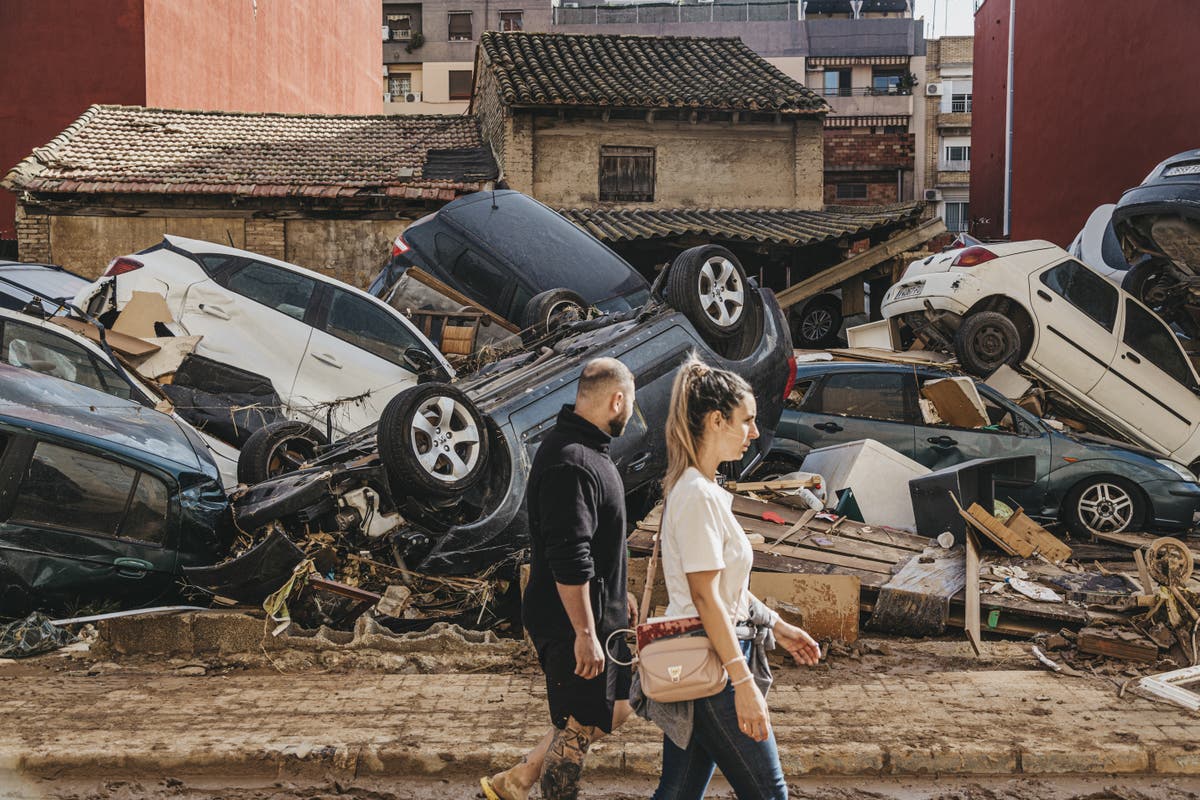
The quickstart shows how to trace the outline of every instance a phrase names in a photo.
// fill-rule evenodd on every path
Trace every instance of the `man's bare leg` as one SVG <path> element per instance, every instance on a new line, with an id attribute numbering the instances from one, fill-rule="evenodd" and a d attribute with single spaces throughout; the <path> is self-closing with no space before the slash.
<path id="1" fill-rule="evenodd" d="M 556 735 L 562 732 L 552 728 L 524 758 L 517 765 L 490 778 L 491 785 L 503 800 L 526 800 L 531 789 L 541 776 L 546 759 Z M 613 715 L 612 730 L 617 730 L 633 713 L 632 707 L 626 699 L 615 702 Z M 585 729 L 594 732 L 587 742 L 588 746 L 606 736 L 599 728 L 590 727 Z"/>

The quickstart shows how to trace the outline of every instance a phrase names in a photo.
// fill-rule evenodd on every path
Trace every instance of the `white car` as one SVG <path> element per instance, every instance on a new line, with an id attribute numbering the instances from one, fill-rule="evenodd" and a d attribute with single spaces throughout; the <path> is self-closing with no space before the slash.
<path id="1" fill-rule="evenodd" d="M 32 370 L 86 386 L 124 400 L 131 400 L 149 408 L 155 408 L 163 398 L 162 394 L 152 389 L 148 381 L 124 367 L 98 343 L 53 321 L 53 317 L 45 319 L 0 307 L 0 363 Z M 194 432 L 209 451 L 220 472 L 223 485 L 231 491 L 238 483 L 237 475 L 238 449 L 227 443 L 196 430 L 177 415 L 173 414 L 178 424 L 187 431 Z"/>
<path id="2" fill-rule="evenodd" d="M 166 326 L 176 335 L 202 336 L 195 353 L 267 378 L 282 401 L 285 416 L 325 431 L 327 420 L 337 439 L 377 421 L 388 401 L 423 377 L 449 381 L 455 372 L 437 348 L 401 313 L 365 292 L 296 265 L 219 244 L 168 235 L 159 244 L 138 253 L 114 259 L 104 276 L 76 295 L 76 305 L 107 322 L 113 309 L 123 309 L 136 292 L 152 292 L 164 297 L 173 321 Z"/>
<path id="3" fill-rule="evenodd" d="M 1200 460 L 1200 379 L 1175 334 L 1147 307 L 1059 247 L 1043 240 L 954 249 L 910 264 L 900 281 L 885 294 L 881 310 L 887 319 L 902 319 L 910 328 L 953 349 L 965 369 L 984 378 L 1003 363 L 1019 363 L 1090 412 L 1141 444 L 1195 468 Z"/>

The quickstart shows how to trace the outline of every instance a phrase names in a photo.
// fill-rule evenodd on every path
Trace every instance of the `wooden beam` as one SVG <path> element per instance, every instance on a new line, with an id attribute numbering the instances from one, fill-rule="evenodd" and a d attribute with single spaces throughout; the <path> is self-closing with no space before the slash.
<path id="1" fill-rule="evenodd" d="M 964 625 L 969 643 L 977 656 L 982 655 L 980 624 L 980 589 L 979 574 L 980 568 L 979 545 L 975 532 L 969 529 L 966 532 L 966 579 L 965 592 Z"/>
<path id="2" fill-rule="evenodd" d="M 833 288 L 847 280 L 947 231 L 944 222 L 939 218 L 934 218 L 917 227 L 900 233 L 890 239 L 794 285 L 777 294 L 777 299 L 781 308 L 786 309 L 810 297 Z"/>

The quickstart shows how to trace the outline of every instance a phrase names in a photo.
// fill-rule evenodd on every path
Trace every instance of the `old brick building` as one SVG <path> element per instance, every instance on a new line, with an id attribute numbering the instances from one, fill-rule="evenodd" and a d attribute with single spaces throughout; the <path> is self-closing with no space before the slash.
<path id="1" fill-rule="evenodd" d="M 924 160 L 927 165 L 924 198 L 945 222 L 951 233 L 970 231 L 970 215 L 971 135 L 973 98 L 973 36 L 946 37 L 928 42 L 925 101 L 926 105 L 926 126 L 924 140 Z"/>
<path id="2" fill-rule="evenodd" d="M 391 240 L 415 219 L 464 193 L 492 187 L 496 169 L 473 118 L 458 116 L 344 116 L 195 112 L 123 106 L 94 106 L 59 135 L 19 163 L 0 184 L 19 195 L 18 228 L 22 258 L 63 264 L 86 275 L 98 275 L 111 258 L 152 246 L 166 233 L 226 243 L 322 272 L 364 287 L 386 259 Z"/>

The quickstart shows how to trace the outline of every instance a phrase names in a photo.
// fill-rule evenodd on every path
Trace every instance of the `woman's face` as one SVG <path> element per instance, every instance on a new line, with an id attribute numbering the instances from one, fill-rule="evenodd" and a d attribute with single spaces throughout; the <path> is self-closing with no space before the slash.
<path id="1" fill-rule="evenodd" d="M 756 401 L 752 395 L 744 394 L 728 419 L 719 412 L 714 412 L 711 418 L 710 430 L 720 461 L 740 461 L 753 440 L 760 436 L 756 424 Z"/>

